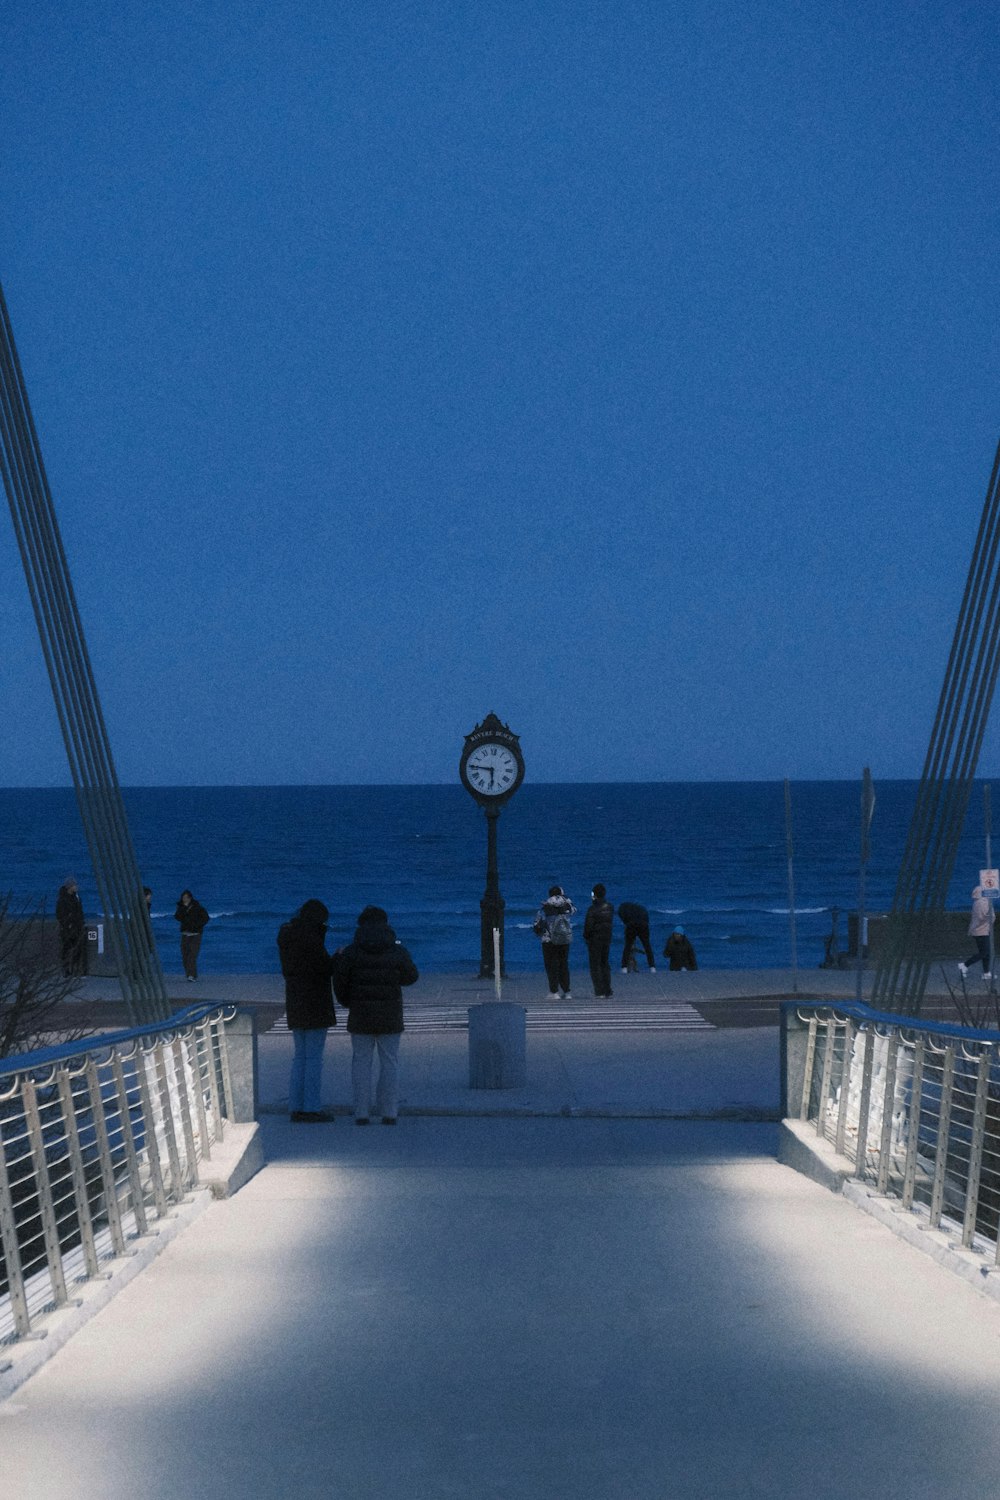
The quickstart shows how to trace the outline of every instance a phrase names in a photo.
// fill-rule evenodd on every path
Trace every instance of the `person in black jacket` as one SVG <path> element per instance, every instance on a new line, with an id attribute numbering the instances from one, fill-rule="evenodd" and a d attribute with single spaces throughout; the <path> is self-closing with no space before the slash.
<path id="1" fill-rule="evenodd" d="M 75 878 L 69 875 L 59 890 L 56 903 L 56 917 L 59 929 L 61 962 L 64 975 L 69 976 L 87 974 L 87 956 L 85 936 L 85 917 Z"/>
<path id="2" fill-rule="evenodd" d="M 280 927 L 277 940 L 285 989 L 287 1023 L 294 1039 L 294 1051 L 289 1087 L 290 1118 L 294 1122 L 331 1123 L 334 1117 L 320 1108 L 323 1052 L 329 1027 L 337 1024 L 332 992 L 333 956 L 326 950 L 325 941 L 329 911 L 321 901 L 311 898 L 303 904 L 297 915 Z"/>
<path id="3" fill-rule="evenodd" d="M 210 919 L 207 911 L 193 896 L 192 892 L 186 889 L 181 894 L 175 912 L 175 919 L 180 925 L 181 958 L 185 973 L 190 983 L 197 979 L 197 961 L 202 940 L 203 930 Z"/>
<path id="4" fill-rule="evenodd" d="M 690 970 L 697 970 L 698 966 L 693 946 L 686 935 L 683 927 L 679 926 L 674 928 L 666 943 L 662 954 L 669 959 L 669 967 L 671 971 Z"/>
<path id="5" fill-rule="evenodd" d="M 591 976 L 596 998 L 611 998 L 613 993 L 611 988 L 610 949 L 613 933 L 614 907 L 606 898 L 606 888 L 601 882 L 593 886 L 592 902 L 585 915 L 583 931 L 583 937 L 588 949 Z"/>
<path id="6" fill-rule="evenodd" d="M 625 940 L 621 964 L 621 973 L 628 973 L 632 962 L 634 948 L 638 940 L 642 944 L 648 963 L 650 972 L 655 972 L 655 960 L 650 941 L 649 914 L 645 907 L 637 903 L 625 902 L 618 906 L 618 914 L 625 927 Z"/>
<path id="7" fill-rule="evenodd" d="M 416 983 L 419 973 L 409 953 L 397 940 L 384 909 L 370 905 L 361 912 L 353 942 L 333 955 L 333 983 L 337 1000 L 349 1011 L 348 1028 L 352 1041 L 352 1083 L 355 1124 L 368 1125 L 371 1113 L 372 1062 L 377 1048 L 379 1058 L 379 1072 L 375 1098 L 376 1111 L 385 1125 L 395 1125 L 398 1112 L 398 1052 L 400 1035 L 404 1029 L 402 987 Z"/>

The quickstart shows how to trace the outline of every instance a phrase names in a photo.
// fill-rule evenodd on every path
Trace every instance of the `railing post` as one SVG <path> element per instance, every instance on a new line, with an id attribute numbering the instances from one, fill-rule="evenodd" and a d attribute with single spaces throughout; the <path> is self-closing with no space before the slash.
<path id="1" fill-rule="evenodd" d="M 867 1171 L 867 1139 L 873 1075 L 875 1032 L 874 1026 L 870 1025 L 865 1030 L 865 1042 L 861 1090 L 859 1104 L 858 1132 L 855 1159 L 857 1176 L 863 1181 Z"/>
<path id="2" fill-rule="evenodd" d="M 148 1227 L 131 1116 L 131 1111 L 121 1058 L 116 1049 L 112 1056 L 112 1071 L 118 1102 L 119 1115 L 121 1122 L 122 1140 L 130 1189 L 130 1200 L 137 1234 L 144 1235 L 148 1232 Z"/>
<path id="3" fill-rule="evenodd" d="M 963 1247 L 971 1246 L 976 1226 L 980 1183 L 984 1151 L 988 1091 L 989 1085 L 990 1055 L 985 1047 L 979 1059 L 973 1117 L 968 1180 L 962 1237 Z"/>
<path id="4" fill-rule="evenodd" d="M 799 1116 L 800 1121 L 808 1120 L 809 1115 L 809 1107 L 811 1096 L 817 1036 L 818 1022 L 817 1016 L 814 1011 L 809 1020 L 805 1062 L 804 1066 Z M 823 1100 L 821 1092 L 820 1107 L 821 1112 Z"/>
<path id="5" fill-rule="evenodd" d="M 37 1189 L 47 1263 L 54 1303 L 58 1306 L 65 1305 L 68 1300 L 48 1165 L 44 1145 L 37 1099 L 37 1088 L 33 1079 L 27 1078 L 22 1082 L 21 1091 Z M 3 1187 L 0 1183 L 0 1198 L 3 1198 Z"/>
<path id="6" fill-rule="evenodd" d="M 151 1186 L 157 1217 L 162 1218 L 168 1213 L 169 1202 L 164 1183 L 157 1133 L 153 1097 L 150 1091 L 148 1068 L 152 1067 L 155 1073 L 155 1059 L 152 1052 L 146 1053 L 140 1045 L 137 1049 L 135 1057 L 137 1083 L 139 1091 L 146 1151 L 148 1155 Z"/>
<path id="7" fill-rule="evenodd" d="M 944 1185 L 953 1098 L 955 1049 L 953 1044 L 949 1044 L 945 1050 L 942 1074 L 941 1099 L 939 1109 L 934 1174 L 931 1194 L 930 1213 L 930 1223 L 933 1228 L 939 1228 L 943 1205 Z"/>
<path id="8" fill-rule="evenodd" d="M 921 1115 L 925 1056 L 925 1041 L 923 1036 L 918 1036 L 914 1046 L 914 1051 L 906 1152 L 901 1200 L 902 1206 L 907 1209 L 911 1208 L 914 1196 Z"/>
<path id="9" fill-rule="evenodd" d="M 247 1010 L 238 1010 L 233 1017 L 220 1026 L 220 1049 L 227 1118 L 236 1123 L 248 1123 L 255 1121 L 257 1110 L 257 1043 L 253 1013 Z"/>
<path id="10" fill-rule="evenodd" d="M 831 1012 L 826 1018 L 823 1064 L 816 1124 L 817 1134 L 825 1140 L 827 1134 L 827 1121 L 832 1073 L 832 1067 L 835 1038 L 835 1015 Z"/>
<path id="11" fill-rule="evenodd" d="M 87 1182 L 79 1136 L 71 1078 L 66 1068 L 59 1068 L 58 1073 L 58 1086 L 70 1165 L 74 1196 L 85 1264 L 88 1277 L 99 1276 L 99 1262 L 96 1249 Z"/>
<path id="12" fill-rule="evenodd" d="M 86 1060 L 85 1070 L 96 1143 L 98 1163 L 101 1176 L 106 1212 L 113 1250 L 116 1256 L 124 1253 L 125 1243 L 110 1152 L 110 1144 L 99 1077 L 95 1060 L 92 1053 Z"/>
<path id="13" fill-rule="evenodd" d="M 23 1338 L 31 1333 L 31 1325 L 12 1203 L 12 1198 L 2 1129 L 0 1129 L 0 1245 L 2 1247 L 16 1335 Z"/>
<path id="14" fill-rule="evenodd" d="M 835 1144 L 836 1152 L 841 1155 L 845 1154 L 846 1127 L 851 1077 L 855 1029 L 850 1019 L 846 1019 L 844 1025 L 844 1035 L 840 1085 L 840 1093 Z"/>
<path id="15" fill-rule="evenodd" d="M 877 1178 L 877 1192 L 883 1196 L 887 1193 L 891 1163 L 892 1132 L 894 1113 L 899 1033 L 894 1027 L 889 1037 L 884 1077 L 882 1126 L 880 1141 L 880 1154 Z"/>
<path id="16" fill-rule="evenodd" d="M 158 1041 L 153 1049 L 164 1132 L 171 1175 L 171 1198 L 178 1203 L 184 1201 L 185 1181 L 182 1171 L 173 1115 L 173 1102 L 167 1073 L 164 1042 Z"/>

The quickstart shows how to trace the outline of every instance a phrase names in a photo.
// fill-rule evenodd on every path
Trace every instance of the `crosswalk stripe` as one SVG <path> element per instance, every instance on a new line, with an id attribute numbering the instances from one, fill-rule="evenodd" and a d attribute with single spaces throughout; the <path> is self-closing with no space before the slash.
<path id="1" fill-rule="evenodd" d="M 708 1030 L 717 1028 L 687 1002 L 671 1002 L 666 1004 L 633 1006 L 627 1009 L 568 1008 L 554 1005 L 541 1008 L 526 1007 L 526 1029 L 537 1031 L 629 1031 Z M 424 1006 L 406 1011 L 405 1028 L 408 1032 L 468 1031 L 468 1007 L 440 1007 Z M 271 1033 L 288 1033 L 286 1018 L 281 1017 L 270 1028 Z"/>

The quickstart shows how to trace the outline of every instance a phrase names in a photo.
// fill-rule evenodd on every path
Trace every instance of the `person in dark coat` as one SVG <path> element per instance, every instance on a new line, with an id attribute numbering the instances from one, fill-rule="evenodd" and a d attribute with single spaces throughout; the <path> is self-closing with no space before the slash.
<path id="1" fill-rule="evenodd" d="M 368 906 L 361 912 L 353 942 L 333 955 L 333 984 L 337 1000 L 348 1010 L 348 1029 L 352 1042 L 352 1084 L 355 1124 L 368 1125 L 371 1116 L 373 1059 L 377 1049 L 379 1069 L 374 1108 L 385 1125 L 395 1125 L 398 1113 L 398 1053 L 400 1036 L 404 1028 L 402 987 L 415 983 L 420 975 L 410 955 L 390 927 L 387 913 L 380 907 Z"/>
<path id="2" fill-rule="evenodd" d="M 655 960 L 650 941 L 649 914 L 645 906 L 632 902 L 626 902 L 619 905 L 618 914 L 625 927 L 625 940 L 621 964 L 621 973 L 627 973 L 630 967 L 637 940 L 642 944 L 647 960 L 650 972 L 655 972 Z"/>
<path id="3" fill-rule="evenodd" d="M 63 973 L 67 976 L 87 974 L 87 961 L 84 912 L 76 880 L 70 875 L 60 888 L 57 896 L 56 915 L 60 938 L 60 954 Z"/>
<path id="4" fill-rule="evenodd" d="M 613 993 L 611 988 L 610 949 L 613 933 L 614 907 L 606 898 L 606 887 L 598 882 L 593 888 L 591 904 L 584 917 L 583 937 L 588 949 L 591 975 L 595 996 L 599 998 L 611 998 Z"/>
<path id="5" fill-rule="evenodd" d="M 277 939 L 282 973 L 284 977 L 287 1023 L 295 1042 L 289 1089 L 290 1119 L 298 1123 L 331 1123 L 334 1117 L 320 1108 L 323 1054 L 328 1028 L 337 1024 L 332 991 L 333 956 L 326 950 L 325 939 L 329 911 L 319 899 L 310 899 L 303 904 L 296 916 L 281 926 Z"/>
<path id="6" fill-rule="evenodd" d="M 669 967 L 671 971 L 690 970 L 697 970 L 698 966 L 693 946 L 686 935 L 683 927 L 677 926 L 667 940 L 663 952 L 664 957 L 669 958 Z"/>
<path id="7" fill-rule="evenodd" d="M 180 925 L 181 958 L 185 973 L 190 983 L 197 979 L 197 962 L 204 928 L 210 919 L 207 911 L 193 896 L 191 890 L 184 890 L 181 894 L 175 912 L 175 919 Z"/>

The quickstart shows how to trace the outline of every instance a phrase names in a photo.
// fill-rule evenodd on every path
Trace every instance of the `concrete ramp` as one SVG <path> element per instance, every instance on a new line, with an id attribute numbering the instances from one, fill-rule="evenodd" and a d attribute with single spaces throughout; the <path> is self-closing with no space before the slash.
<path id="1" fill-rule="evenodd" d="M 269 1165 L 234 1197 L 215 1205 L 0 1410 L 0 1448 L 5 1496 L 79 1500 L 131 1495 L 166 1500 L 216 1493 L 262 1500 L 384 1500 L 693 1500 L 983 1496 L 994 1494 L 1000 1465 L 1000 1309 L 843 1201 L 774 1160 L 776 1127 L 719 1122 L 403 1118 L 396 1129 L 263 1123 Z"/>

